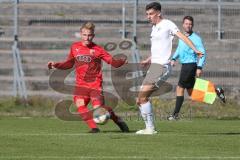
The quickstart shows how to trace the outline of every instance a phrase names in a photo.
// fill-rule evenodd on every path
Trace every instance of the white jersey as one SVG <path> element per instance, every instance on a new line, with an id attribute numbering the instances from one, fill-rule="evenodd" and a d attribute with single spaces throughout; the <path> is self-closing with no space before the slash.
<path id="1" fill-rule="evenodd" d="M 174 37 L 174 36 L 179 30 L 177 26 L 171 21 L 166 19 L 163 19 L 157 24 L 152 27 L 151 38 L 151 63 L 155 63 L 163 65 L 168 63 L 168 61 L 171 55 L 172 49 L 172 41 Z"/>

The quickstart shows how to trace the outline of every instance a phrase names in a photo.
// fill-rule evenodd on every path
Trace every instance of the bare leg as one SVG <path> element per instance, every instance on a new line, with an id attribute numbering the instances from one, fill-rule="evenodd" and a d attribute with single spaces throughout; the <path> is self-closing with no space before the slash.
<path id="1" fill-rule="evenodd" d="M 193 89 L 191 88 L 189 89 L 187 89 L 188 95 L 191 96 Z"/>
<path id="2" fill-rule="evenodd" d="M 176 93 L 177 96 L 184 96 L 184 88 L 183 88 L 179 86 L 177 86 Z"/>

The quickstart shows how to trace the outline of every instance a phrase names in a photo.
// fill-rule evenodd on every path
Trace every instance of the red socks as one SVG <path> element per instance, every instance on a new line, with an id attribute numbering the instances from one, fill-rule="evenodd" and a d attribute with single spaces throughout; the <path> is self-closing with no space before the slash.
<path id="1" fill-rule="evenodd" d="M 93 115 L 91 111 L 90 112 L 88 108 L 86 107 L 88 106 L 81 106 L 79 107 L 78 108 L 78 112 L 81 116 L 82 120 L 85 121 L 88 126 L 88 127 L 92 129 L 93 128 L 98 128 L 96 124 L 93 120 Z"/>

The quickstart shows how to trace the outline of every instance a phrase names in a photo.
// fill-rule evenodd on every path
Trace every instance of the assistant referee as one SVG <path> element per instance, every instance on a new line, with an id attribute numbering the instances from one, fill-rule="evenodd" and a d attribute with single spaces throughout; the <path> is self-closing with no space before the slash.
<path id="1" fill-rule="evenodd" d="M 199 77 L 201 76 L 203 67 L 205 63 L 206 57 L 206 52 L 201 38 L 192 30 L 194 25 L 194 21 L 193 17 L 189 16 L 185 16 L 183 19 L 183 29 L 184 31 L 186 36 L 193 42 L 197 49 L 203 53 L 203 55 L 200 59 L 197 55 L 193 50 L 180 39 L 179 40 L 177 48 L 171 60 L 171 64 L 173 67 L 178 59 L 181 64 L 182 64 L 180 76 L 178 84 L 176 91 L 176 101 L 175 108 L 172 114 L 168 118 L 168 120 L 175 120 L 179 118 L 178 114 L 179 114 L 182 105 L 184 100 L 184 90 L 186 89 L 188 93 L 189 97 L 191 95 L 192 91 L 195 81 L 195 76 Z"/>

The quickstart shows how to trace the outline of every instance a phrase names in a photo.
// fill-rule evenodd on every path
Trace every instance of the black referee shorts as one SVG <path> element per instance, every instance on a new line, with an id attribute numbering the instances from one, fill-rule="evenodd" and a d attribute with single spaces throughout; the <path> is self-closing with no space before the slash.
<path id="1" fill-rule="evenodd" d="M 193 88 L 195 81 L 196 72 L 197 68 L 197 64 L 195 63 L 184 63 L 186 64 L 182 64 L 182 66 L 179 80 L 178 85 L 179 86 L 183 88 L 189 89 Z"/>

